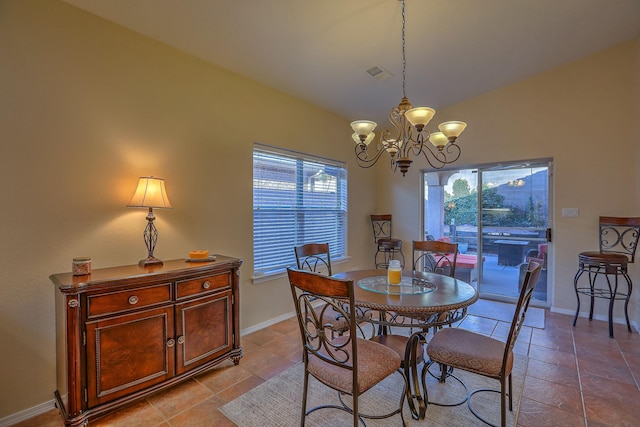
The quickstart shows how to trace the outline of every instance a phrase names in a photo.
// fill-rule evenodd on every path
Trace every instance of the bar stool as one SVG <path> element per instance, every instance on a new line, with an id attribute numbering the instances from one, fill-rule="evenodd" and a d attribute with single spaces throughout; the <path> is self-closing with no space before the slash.
<path id="1" fill-rule="evenodd" d="M 579 253 L 579 267 L 574 279 L 574 285 L 578 302 L 573 324 L 575 327 L 580 309 L 580 295 L 586 295 L 590 297 L 589 320 L 592 320 L 595 298 L 609 299 L 608 321 L 609 327 L 609 336 L 613 339 L 613 312 L 615 300 L 625 300 L 624 310 L 628 331 L 632 331 L 628 314 L 628 305 L 632 289 L 632 282 L 627 270 L 628 264 L 634 262 L 635 253 L 640 233 L 640 217 L 628 218 L 600 216 L 599 221 L 599 250 Z M 579 280 L 584 272 L 588 273 L 588 284 L 579 286 Z M 624 277 L 626 284 L 626 289 L 619 287 L 619 276 Z M 601 281 L 597 285 L 596 280 L 599 275 L 605 276 L 606 284 Z"/>
<path id="2" fill-rule="evenodd" d="M 370 214 L 372 224 L 374 237 L 374 243 L 377 245 L 377 249 L 374 260 L 376 268 L 384 269 L 388 268 L 389 261 L 393 259 L 399 259 L 403 268 L 406 260 L 402 251 L 402 240 L 391 237 L 392 229 L 392 214 Z"/>

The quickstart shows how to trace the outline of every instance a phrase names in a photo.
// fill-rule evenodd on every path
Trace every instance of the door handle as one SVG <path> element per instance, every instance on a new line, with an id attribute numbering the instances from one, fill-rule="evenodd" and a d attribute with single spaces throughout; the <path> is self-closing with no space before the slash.
<path id="1" fill-rule="evenodd" d="M 546 239 L 548 243 L 552 242 L 552 235 L 551 228 L 547 228 L 546 231 Z"/>

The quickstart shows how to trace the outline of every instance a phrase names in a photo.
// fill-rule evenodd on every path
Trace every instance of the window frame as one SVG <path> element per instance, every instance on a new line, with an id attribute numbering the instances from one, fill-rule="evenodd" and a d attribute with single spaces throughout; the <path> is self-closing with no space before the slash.
<path id="1" fill-rule="evenodd" d="M 313 242 L 324 243 L 328 242 L 331 250 L 332 265 L 348 261 L 348 203 L 347 199 L 348 183 L 348 176 L 345 162 L 254 142 L 252 153 L 253 258 L 254 268 L 252 279 L 253 284 L 282 277 L 286 274 L 286 267 L 295 266 L 294 246 Z M 272 228 L 261 227 L 260 223 L 274 224 Z M 329 238 L 321 239 L 313 237 L 320 234 Z M 277 265 L 273 258 L 282 259 L 282 263 Z"/>

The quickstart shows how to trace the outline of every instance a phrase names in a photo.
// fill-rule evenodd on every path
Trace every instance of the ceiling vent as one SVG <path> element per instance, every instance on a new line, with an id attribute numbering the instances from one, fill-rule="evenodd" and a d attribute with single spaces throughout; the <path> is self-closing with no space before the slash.
<path id="1" fill-rule="evenodd" d="M 366 70 L 369 75 L 370 75 L 377 80 L 382 81 L 387 79 L 391 77 L 392 75 L 391 73 L 385 70 L 378 66 L 374 66 Z"/>

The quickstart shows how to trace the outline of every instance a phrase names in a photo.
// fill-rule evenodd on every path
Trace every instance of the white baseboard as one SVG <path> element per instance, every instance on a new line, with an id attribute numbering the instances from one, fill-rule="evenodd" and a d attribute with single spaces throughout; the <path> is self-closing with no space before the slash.
<path id="1" fill-rule="evenodd" d="M 8 427 L 51 410 L 55 408 L 55 399 L 51 400 L 27 409 L 11 415 L 4 418 L 0 419 L 0 427 Z"/>
<path id="2" fill-rule="evenodd" d="M 296 315 L 294 311 L 287 313 L 260 323 L 245 329 L 241 330 L 241 336 L 243 336 L 257 331 L 277 323 L 281 321 L 286 320 Z"/>
<path id="3" fill-rule="evenodd" d="M 555 307 L 551 307 L 550 311 L 555 313 L 564 314 L 575 316 L 575 310 L 565 309 L 560 309 Z M 594 314 L 592 319 L 608 322 L 608 316 L 604 315 Z M 617 324 L 621 324 L 626 325 L 626 320 L 623 318 L 614 317 L 613 322 Z M 629 321 L 636 332 L 640 332 L 640 325 L 635 321 Z M 588 319 L 588 312 L 579 312 L 579 318 L 584 318 Z"/>

